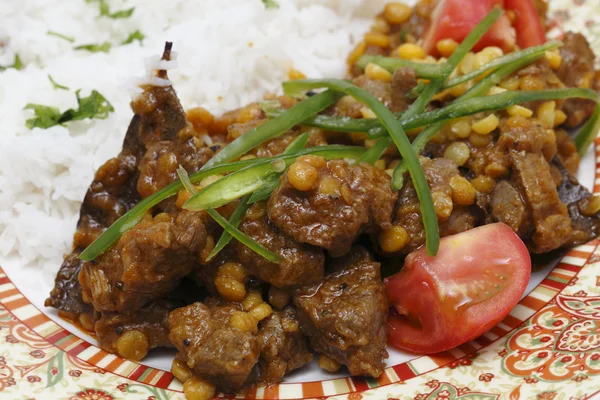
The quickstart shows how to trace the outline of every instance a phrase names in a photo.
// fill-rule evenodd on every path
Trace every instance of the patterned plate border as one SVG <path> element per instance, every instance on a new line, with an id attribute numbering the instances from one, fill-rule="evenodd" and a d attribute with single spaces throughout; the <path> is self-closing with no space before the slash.
<path id="1" fill-rule="evenodd" d="M 585 266 L 598 261 L 595 252 L 600 240 L 595 240 L 570 250 L 544 280 L 517 305 L 502 322 L 482 336 L 453 350 L 430 356 L 424 356 L 387 368 L 382 376 L 377 379 L 353 377 L 302 383 L 286 383 L 258 388 L 252 388 L 235 396 L 219 395 L 224 398 L 277 399 L 292 399 L 321 398 L 346 394 L 351 398 L 353 394 L 366 393 L 371 390 L 399 383 L 407 383 L 415 378 L 442 368 L 460 365 L 462 360 L 472 359 L 483 349 L 509 336 L 546 306 L 554 301 L 557 295 L 576 279 L 578 275 Z M 4 271 L 0 268 L 0 305 L 11 315 L 12 319 L 25 326 L 42 341 L 64 353 L 72 361 L 93 370 L 114 375 L 134 384 L 143 385 L 159 390 L 168 398 L 181 392 L 181 385 L 170 372 L 160 370 L 129 361 L 104 351 L 63 328 L 34 306 L 14 285 Z M 596 162 L 594 193 L 600 193 L 600 140 L 595 140 Z M 51 359 L 47 367 L 51 368 Z M 6 339 L 10 342 L 10 334 Z"/>

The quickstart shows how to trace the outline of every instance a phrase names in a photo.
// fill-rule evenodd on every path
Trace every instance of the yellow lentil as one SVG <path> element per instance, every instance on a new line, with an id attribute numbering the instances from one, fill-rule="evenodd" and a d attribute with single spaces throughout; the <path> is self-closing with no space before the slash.
<path id="1" fill-rule="evenodd" d="M 244 299 L 243 298 L 242 305 L 244 311 L 248 311 L 260 304 L 263 303 L 263 299 L 261 294 L 260 291 L 258 291 L 252 290 L 254 291 L 249 291 Z"/>
<path id="2" fill-rule="evenodd" d="M 462 142 L 453 142 L 445 149 L 444 154 L 444 158 L 451 160 L 458 166 L 463 166 L 467 162 L 470 157 L 470 151 L 469 147 L 466 143 Z"/>
<path id="3" fill-rule="evenodd" d="M 473 122 L 471 127 L 473 131 L 481 135 L 487 135 L 495 130 L 499 125 L 499 119 L 495 114 L 491 114 L 486 117 L 477 121 Z"/>
<path id="4" fill-rule="evenodd" d="M 269 289 L 269 303 L 274 307 L 278 309 L 283 309 L 289 303 L 291 298 L 290 294 L 272 285 Z"/>
<path id="5" fill-rule="evenodd" d="M 181 360 L 175 358 L 172 363 L 171 372 L 179 381 L 183 383 L 187 381 L 191 377 L 191 373 L 189 368 L 186 363 Z"/>
<path id="6" fill-rule="evenodd" d="M 452 177 L 449 182 L 449 184 L 453 191 L 452 198 L 454 203 L 460 205 L 470 205 L 474 203 L 476 196 L 476 191 L 472 184 L 468 180 L 458 175 Z"/>
<path id="7" fill-rule="evenodd" d="M 144 333 L 138 330 L 131 330 L 122 334 L 116 342 L 116 348 L 117 352 L 120 356 L 129 360 L 138 361 L 142 360 L 147 354 L 149 347 L 148 339 Z"/>
<path id="8" fill-rule="evenodd" d="M 458 45 L 458 43 L 453 39 L 443 39 L 439 41 L 438 41 L 436 45 L 437 50 L 439 51 L 441 55 L 445 57 L 449 57 L 454 51 Z"/>
<path id="9" fill-rule="evenodd" d="M 439 220 L 443 221 L 450 217 L 453 209 L 453 205 L 452 200 L 449 196 L 443 193 L 439 192 L 433 192 L 432 197 L 436 214 Z"/>
<path id="10" fill-rule="evenodd" d="M 318 179 L 318 172 L 316 168 L 309 164 L 305 162 L 301 162 L 295 161 L 290 167 L 288 173 L 288 180 L 293 187 L 300 191 L 306 191 L 311 190 L 314 186 Z"/>
<path id="11" fill-rule="evenodd" d="M 215 386 L 198 378 L 198 377 L 193 376 L 183 384 L 183 390 L 187 400 L 209 400 L 215 396 Z"/>
<path id="12" fill-rule="evenodd" d="M 371 79 L 376 80 L 387 82 L 392 82 L 392 74 L 387 70 L 373 63 L 369 63 L 365 68 L 365 75 Z"/>
<path id="13" fill-rule="evenodd" d="M 490 177 L 483 175 L 479 175 L 472 180 L 471 183 L 476 190 L 482 193 L 491 193 L 491 192 L 494 188 L 495 184 L 495 180 Z"/>
<path id="14" fill-rule="evenodd" d="M 554 127 L 556 101 L 546 101 L 539 105 L 537 109 L 537 115 L 536 113 L 537 118 L 542 124 L 545 128 L 550 128 Z"/>
<path id="15" fill-rule="evenodd" d="M 240 282 L 244 281 L 246 277 L 246 273 L 244 268 L 241 264 L 234 262 L 228 262 L 223 264 L 219 267 L 217 272 L 217 276 L 229 276 Z"/>
<path id="16" fill-rule="evenodd" d="M 392 253 L 397 252 L 403 249 L 409 241 L 410 237 L 408 233 L 405 228 L 400 225 L 394 225 L 388 229 L 383 231 L 379 236 L 379 240 L 380 246 L 383 251 L 388 253 Z"/>
<path id="17" fill-rule="evenodd" d="M 307 76 L 303 73 L 293 68 L 290 68 L 288 71 L 288 77 L 290 80 L 294 80 L 305 79 L 306 77 Z"/>
<path id="18" fill-rule="evenodd" d="M 507 108 L 507 113 L 512 116 L 522 116 L 528 118 L 532 116 L 533 115 L 533 111 L 525 107 L 518 105 L 514 105 Z"/>
<path id="19" fill-rule="evenodd" d="M 253 308 L 249 311 L 249 314 L 253 316 L 256 321 L 260 321 L 266 318 L 272 314 L 273 310 L 270 305 L 264 302 L 263 302 Z"/>
<path id="20" fill-rule="evenodd" d="M 424 59 L 426 55 L 425 50 L 421 47 L 415 44 L 409 43 L 404 43 L 398 47 L 397 52 L 399 57 L 403 59 L 412 60 L 420 60 Z"/>
<path id="21" fill-rule="evenodd" d="M 249 332 L 256 333 L 258 330 L 257 326 L 257 322 L 255 319 L 250 313 L 241 311 L 235 311 L 231 316 L 229 322 L 230 326 L 243 332 Z"/>
<path id="22" fill-rule="evenodd" d="M 453 134 L 458 138 L 463 139 L 468 138 L 471 132 L 471 123 L 466 119 L 463 118 L 454 120 L 450 124 L 450 129 Z"/>
<path id="23" fill-rule="evenodd" d="M 246 290 L 244 284 L 230 276 L 217 276 L 215 279 L 215 286 L 217 290 L 223 299 L 230 301 L 241 301 L 245 298 L 246 294 Z"/>
<path id="24" fill-rule="evenodd" d="M 369 32 L 364 35 L 364 40 L 367 45 L 371 45 L 379 47 L 384 47 L 384 48 L 389 46 L 389 38 L 386 34 L 378 32 Z"/>
<path id="25" fill-rule="evenodd" d="M 347 59 L 347 64 L 352 65 L 357 61 L 359 57 L 363 55 L 366 49 L 366 45 L 365 42 L 361 42 L 357 44 L 357 45 L 350 53 Z"/>
<path id="26" fill-rule="evenodd" d="M 555 50 L 550 50 L 545 52 L 545 57 L 548 61 L 551 68 L 553 69 L 557 69 L 561 66 L 562 60 L 562 58 L 558 49 L 553 49 Z"/>
<path id="27" fill-rule="evenodd" d="M 385 5 L 383 15 L 386 20 L 390 23 L 395 24 L 401 24 L 407 21 L 411 16 L 412 12 L 411 8 L 407 5 L 403 3 L 396 2 L 392 2 Z"/>
<path id="28" fill-rule="evenodd" d="M 371 27 L 371 30 L 376 32 L 385 33 L 389 33 L 390 29 L 388 22 L 384 19 L 380 17 L 376 17 L 374 21 L 374 23 Z"/>
<path id="29" fill-rule="evenodd" d="M 368 107 L 362 107 L 360 110 L 361 113 L 363 118 L 370 119 L 376 118 L 376 116 L 374 112 Z"/>
<path id="30" fill-rule="evenodd" d="M 326 356 L 321 354 L 322 355 L 319 355 L 318 363 L 319 367 L 326 371 L 333 373 L 338 371 L 340 367 L 340 364 Z"/>

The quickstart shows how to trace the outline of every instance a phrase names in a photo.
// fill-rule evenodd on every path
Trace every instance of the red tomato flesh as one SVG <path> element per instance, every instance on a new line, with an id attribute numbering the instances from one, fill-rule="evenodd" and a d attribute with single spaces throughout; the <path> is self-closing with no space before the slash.
<path id="1" fill-rule="evenodd" d="M 534 4 L 532 0 L 505 0 L 505 8 L 514 12 L 516 17 L 514 23 L 517 33 L 517 42 L 519 47 L 523 49 L 529 47 L 543 44 L 546 40 L 545 36 L 545 32 Z"/>
<path id="2" fill-rule="evenodd" d="M 459 43 L 463 41 L 478 23 L 496 6 L 503 7 L 503 0 L 441 0 L 433 11 L 431 18 L 431 23 L 424 37 L 424 49 L 428 54 L 439 55 L 436 45 L 439 40 L 449 38 L 453 39 Z M 498 46 L 506 52 L 514 50 L 516 41 L 515 32 L 508 17 L 503 14 L 476 45 L 473 50 L 477 51 L 489 46 Z"/>
<path id="3" fill-rule="evenodd" d="M 385 279 L 386 292 L 391 305 L 397 313 L 390 315 L 388 325 L 388 342 L 398 348 L 420 354 L 429 354 L 448 350 L 475 338 L 486 332 L 502 320 L 517 303 L 524 292 L 530 277 L 532 261 L 525 245 L 506 224 L 497 223 L 479 227 L 459 234 L 442 238 L 437 257 L 428 256 L 424 248 L 409 254 L 401 271 Z"/>

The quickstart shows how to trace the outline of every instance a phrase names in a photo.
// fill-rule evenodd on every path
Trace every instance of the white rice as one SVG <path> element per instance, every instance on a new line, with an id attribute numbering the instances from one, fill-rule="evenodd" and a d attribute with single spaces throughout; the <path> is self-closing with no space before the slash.
<path id="1" fill-rule="evenodd" d="M 49 282 L 61 262 L 62 255 L 70 250 L 80 203 L 97 168 L 109 158 L 117 154 L 132 113 L 129 106 L 130 92 L 136 94 L 129 78 L 145 76 L 144 71 L 159 68 L 171 69 L 169 75 L 185 108 L 204 106 L 216 114 L 263 98 L 263 94 L 278 90 L 291 66 L 311 77 L 342 77 L 345 71 L 345 57 L 356 41 L 369 26 L 371 17 L 381 9 L 383 1 L 353 0 L 279 0 L 280 9 L 266 10 L 261 0 L 171 0 L 147 0 L 109 1 L 111 11 L 135 7 L 133 15 L 126 19 L 98 18 L 98 3 L 89 4 L 82 0 L 65 2 L 46 0 L 3 1 L 0 10 L 0 41 L 6 45 L 0 49 L 0 65 L 11 64 L 17 52 L 26 66 L 21 72 L 10 68 L 0 74 L 0 265 L 5 258 L 18 259 L 21 265 L 38 266 L 45 268 L 45 282 Z M 74 93 L 79 88 L 85 97 L 94 88 L 111 102 L 115 109 L 106 120 L 84 120 L 44 130 L 26 128 L 25 121 L 32 116 L 31 111 L 22 111 L 26 104 L 33 103 L 55 106 L 62 110 L 77 106 Z M 114 44 L 109 53 L 92 53 L 72 50 L 76 45 L 106 42 Z M 179 57 L 177 61 L 158 61 L 166 39 L 173 42 Z M 137 29 L 147 36 L 142 45 L 138 42 L 123 46 L 116 45 Z M 48 78 L 49 74 L 60 84 L 68 86 L 72 91 L 54 90 Z M 48 34 L 48 30 L 76 38 L 75 44 Z M 155 78 L 149 83 L 168 86 L 169 81 Z M 148 83 L 147 77 L 134 82 Z"/>

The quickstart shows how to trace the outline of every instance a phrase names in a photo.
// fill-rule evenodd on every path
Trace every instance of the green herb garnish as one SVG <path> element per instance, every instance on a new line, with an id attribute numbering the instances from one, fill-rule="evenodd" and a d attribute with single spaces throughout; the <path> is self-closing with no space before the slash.
<path id="1" fill-rule="evenodd" d="M 78 50 L 83 50 L 91 52 L 103 52 L 108 53 L 112 45 L 108 42 L 104 42 L 100 44 L 89 44 L 77 46 L 73 49 Z"/>
<path id="2" fill-rule="evenodd" d="M 266 9 L 270 9 L 279 8 L 279 4 L 274 0 L 262 0 L 263 3 Z"/>
<path id="3" fill-rule="evenodd" d="M 61 90 L 70 90 L 68 87 L 57 83 L 52 77 L 51 75 L 48 75 L 48 77 L 53 86 L 54 89 Z"/>
<path id="4" fill-rule="evenodd" d="M 53 31 L 47 31 L 47 35 L 49 35 L 57 37 L 72 43 L 75 41 L 75 38 L 69 36 Z"/>
<path id="5" fill-rule="evenodd" d="M 109 113 L 114 111 L 112 105 L 99 93 L 94 89 L 88 97 L 80 97 L 80 89 L 76 93 L 78 105 L 78 109 L 69 109 L 62 113 L 57 108 L 38 104 L 26 104 L 25 110 L 30 109 L 34 111 L 35 117 L 31 118 L 26 121 L 26 126 L 31 129 L 35 127 L 46 129 L 56 125 L 63 124 L 70 121 L 81 120 L 88 118 L 104 119 L 107 118 Z"/>
<path id="6" fill-rule="evenodd" d="M 145 38 L 145 35 L 138 30 L 135 31 L 128 36 L 126 40 L 125 40 L 120 44 L 124 45 L 129 44 L 136 40 L 142 43 Z"/>
<path id="7" fill-rule="evenodd" d="M 0 66 L 0 71 L 3 71 L 7 69 L 13 68 L 17 70 L 21 70 L 23 67 L 23 65 L 19 55 L 17 54 L 15 54 L 14 61 L 12 65 L 4 66 Z"/>

